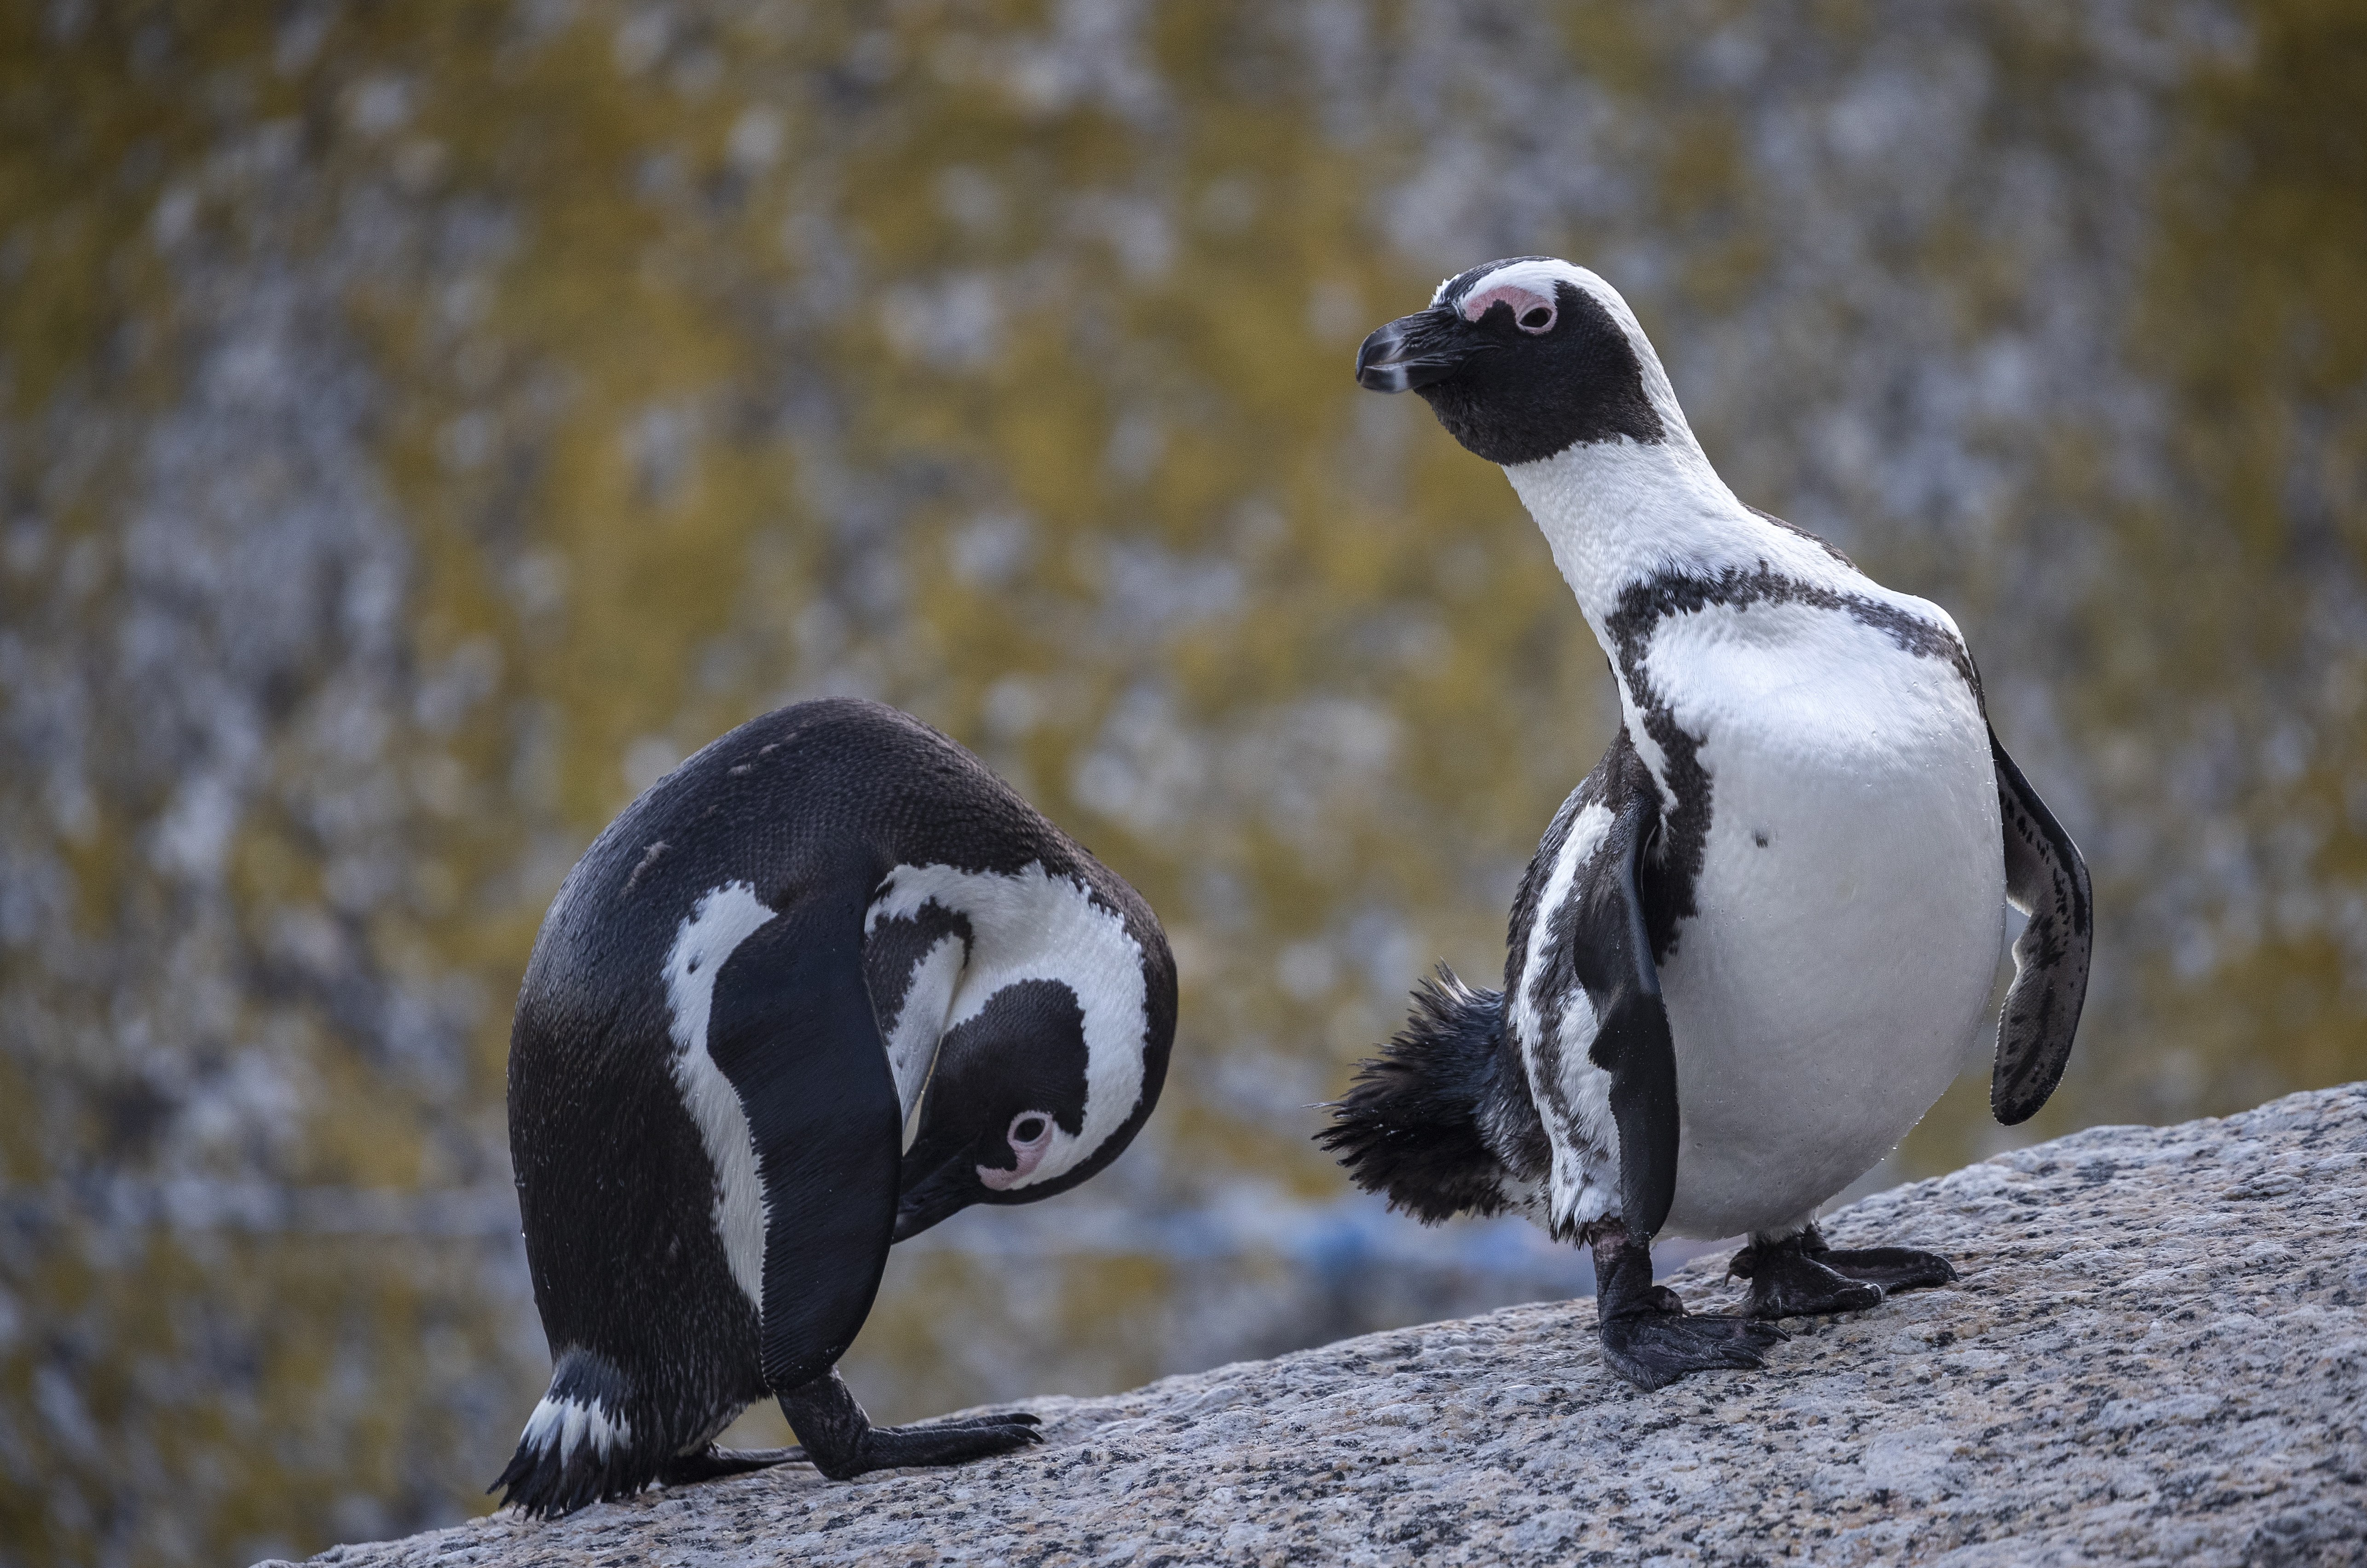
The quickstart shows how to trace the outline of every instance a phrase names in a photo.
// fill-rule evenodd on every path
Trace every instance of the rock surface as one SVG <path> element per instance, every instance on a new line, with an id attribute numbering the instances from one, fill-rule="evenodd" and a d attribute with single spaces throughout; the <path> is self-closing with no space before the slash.
<path id="1" fill-rule="evenodd" d="M 589 1563 L 1545 1563 L 1645 1562 L 1988 1564 L 2343 1562 L 2367 1559 L 2367 1084 L 2291 1096 L 2240 1116 L 2168 1128 L 2101 1127 L 1863 1201 L 1827 1224 L 1836 1246 L 1911 1243 L 1952 1254 L 1963 1272 L 1956 1287 L 1904 1295 L 1866 1314 L 1799 1325 L 1761 1374 L 1697 1375 L 1654 1395 L 1631 1391 L 1602 1368 L 1591 1301 L 1541 1303 L 1169 1380 L 1116 1398 L 1039 1400 L 1048 1442 L 1029 1453 L 960 1470 L 883 1474 L 833 1486 L 802 1466 L 592 1509 L 552 1525 L 497 1517 L 402 1541 L 333 1550 L 316 1562 L 385 1568 Z M 1670 1277 L 1696 1311 L 1731 1307 L 1739 1294 L 1707 1258 Z"/>

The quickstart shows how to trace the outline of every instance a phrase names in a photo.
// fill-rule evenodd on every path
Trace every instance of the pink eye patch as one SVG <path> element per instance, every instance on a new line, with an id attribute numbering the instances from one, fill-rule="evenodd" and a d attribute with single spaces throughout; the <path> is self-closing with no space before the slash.
<path id="1" fill-rule="evenodd" d="M 1510 305 L 1515 322 L 1523 331 L 1536 335 L 1551 331 L 1558 315 L 1554 299 L 1533 289 L 1508 284 L 1500 285 L 1471 294 L 1463 303 L 1460 310 L 1467 320 L 1477 322 L 1499 301 Z"/>

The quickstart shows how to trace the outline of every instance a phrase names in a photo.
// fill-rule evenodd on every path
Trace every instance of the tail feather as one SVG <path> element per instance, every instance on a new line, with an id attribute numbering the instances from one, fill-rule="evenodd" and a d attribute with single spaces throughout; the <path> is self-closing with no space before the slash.
<path id="1" fill-rule="evenodd" d="M 1363 1062 L 1347 1095 L 1331 1106 L 1333 1123 L 1318 1135 L 1319 1144 L 1336 1155 L 1360 1188 L 1387 1196 L 1390 1205 L 1431 1224 L 1465 1212 L 1489 1217 L 1512 1204 L 1503 1188 L 1508 1170 L 1484 1135 L 1481 1117 L 1498 1088 L 1501 1050 L 1501 992 L 1469 987 L 1442 963 L 1436 978 L 1419 981 L 1407 1026 L 1375 1058 Z"/>
<path id="2" fill-rule="evenodd" d="M 655 1433 L 637 1434 L 627 1414 L 629 1384 L 614 1365 L 594 1352 L 572 1348 L 560 1357 L 549 1390 L 528 1419 L 515 1455 L 488 1491 L 502 1491 L 502 1506 L 515 1506 L 529 1517 L 556 1517 L 597 1502 L 633 1495 L 656 1478 L 663 1446 L 648 1441 Z"/>

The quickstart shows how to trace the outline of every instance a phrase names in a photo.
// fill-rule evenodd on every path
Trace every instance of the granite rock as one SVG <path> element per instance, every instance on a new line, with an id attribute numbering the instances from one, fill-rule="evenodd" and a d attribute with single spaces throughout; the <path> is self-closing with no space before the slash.
<path id="1" fill-rule="evenodd" d="M 1865 1314 L 1800 1324 L 1761 1373 L 1694 1376 L 1656 1394 L 1634 1392 L 1603 1369 L 1591 1300 L 1538 1303 L 1168 1380 L 1116 1398 L 1038 1400 L 1048 1441 L 1031 1452 L 954 1471 L 886 1473 L 832 1485 L 802 1466 L 595 1507 L 549 1525 L 503 1516 L 401 1541 L 335 1549 L 314 1561 L 355 1568 L 517 1568 L 546 1564 L 1772 1563 L 2122 1564 L 2354 1563 L 2367 1558 L 2367 1084 L 2291 1096 L 2239 1116 L 2167 1128 L 2100 1127 L 1869 1198 L 1828 1220 L 1835 1245 L 1913 1244 L 1951 1254 L 1963 1274 L 1954 1287 L 1902 1295 Z M 1710 1258 L 1670 1278 L 1697 1311 L 1732 1308 L 1739 1292 Z"/>

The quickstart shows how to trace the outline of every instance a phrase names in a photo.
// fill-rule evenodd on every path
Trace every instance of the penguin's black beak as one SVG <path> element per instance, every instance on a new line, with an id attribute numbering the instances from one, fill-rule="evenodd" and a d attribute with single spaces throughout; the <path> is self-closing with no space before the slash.
<path id="1" fill-rule="evenodd" d="M 907 1158 L 892 1240 L 898 1244 L 918 1235 L 989 1195 L 977 1178 L 975 1165 L 966 1148 L 958 1148 L 934 1168 L 916 1171 L 911 1159 Z"/>
<path id="2" fill-rule="evenodd" d="M 1367 389 L 1391 393 L 1415 389 L 1452 377 L 1470 356 L 1492 345 L 1473 333 L 1455 309 L 1441 306 L 1389 322 L 1370 334 L 1361 345 L 1356 360 L 1356 380 Z"/>

